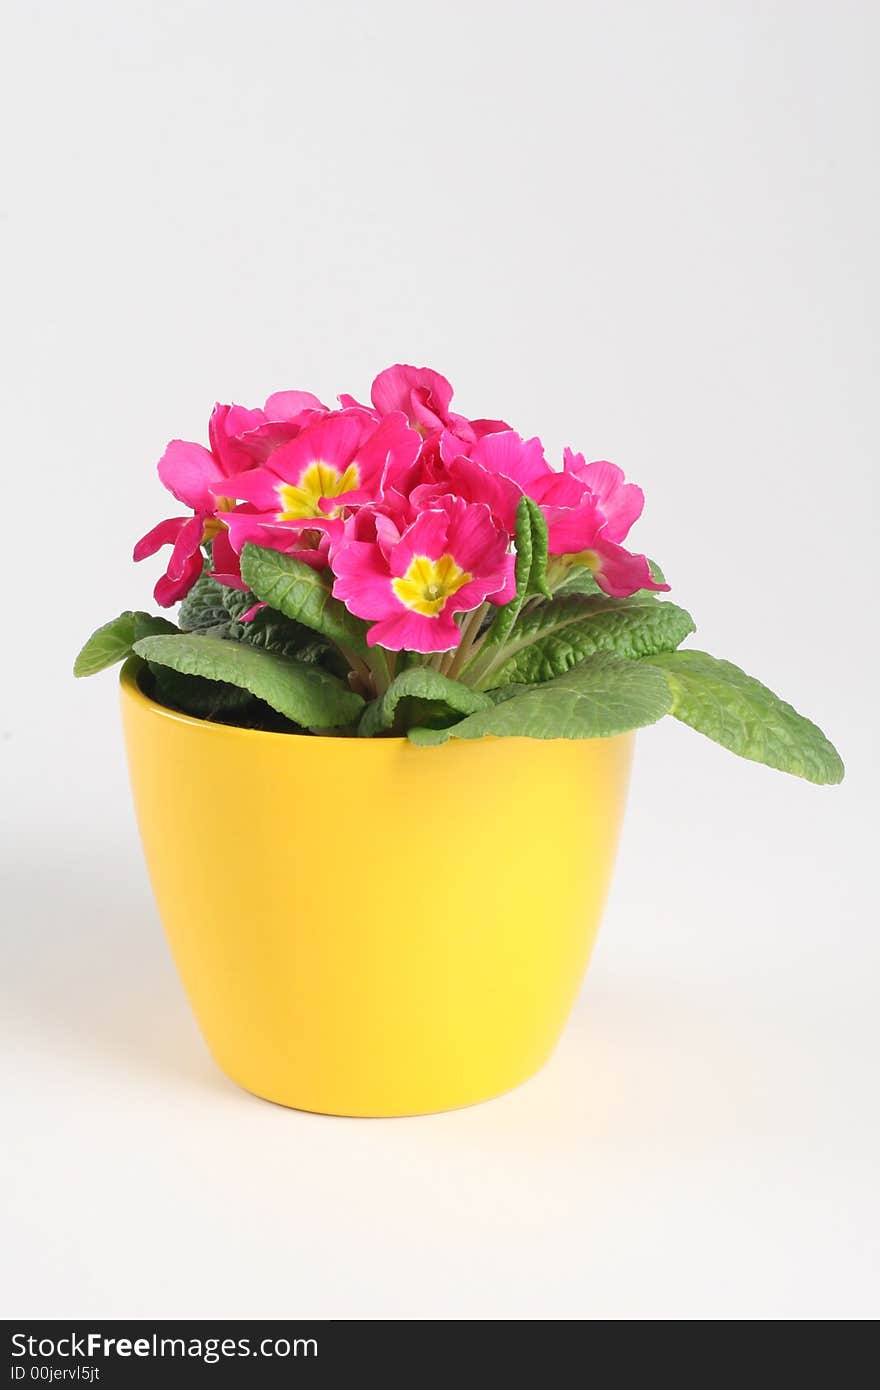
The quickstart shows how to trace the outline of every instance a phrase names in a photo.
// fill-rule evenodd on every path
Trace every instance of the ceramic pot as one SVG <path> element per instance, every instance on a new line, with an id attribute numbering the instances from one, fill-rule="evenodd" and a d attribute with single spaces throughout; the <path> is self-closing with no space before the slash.
<path id="1" fill-rule="evenodd" d="M 594 740 L 483 739 L 421 749 L 400 738 L 334 738 L 251 731 L 191 718 L 154 703 L 137 685 L 138 662 L 129 662 L 121 674 L 122 707 L 132 787 L 147 864 L 170 948 L 201 1032 L 218 1066 L 245 1090 L 288 1107 L 349 1116 L 400 1116 L 462 1107 L 507 1091 L 536 1072 L 554 1050 L 582 983 L 609 886 L 625 801 L 634 735 Z"/>

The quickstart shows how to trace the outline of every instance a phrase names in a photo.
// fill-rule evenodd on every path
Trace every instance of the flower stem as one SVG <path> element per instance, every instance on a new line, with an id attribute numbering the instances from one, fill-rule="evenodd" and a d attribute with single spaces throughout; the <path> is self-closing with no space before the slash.
<path id="1" fill-rule="evenodd" d="M 371 675 L 374 688 L 377 696 L 381 696 L 387 691 L 392 679 L 392 671 L 389 659 L 390 653 L 381 646 L 377 645 L 369 649 L 367 660 L 367 665 Z"/>
<path id="2" fill-rule="evenodd" d="M 490 605 L 485 602 L 469 614 L 462 627 L 462 635 L 458 648 L 454 649 L 445 671 L 451 680 L 457 678 L 463 666 L 473 653 L 483 620 Z"/>
<path id="3" fill-rule="evenodd" d="M 373 686 L 373 674 L 368 664 L 351 648 L 341 643 L 336 643 L 339 651 L 355 673 L 368 685 Z"/>

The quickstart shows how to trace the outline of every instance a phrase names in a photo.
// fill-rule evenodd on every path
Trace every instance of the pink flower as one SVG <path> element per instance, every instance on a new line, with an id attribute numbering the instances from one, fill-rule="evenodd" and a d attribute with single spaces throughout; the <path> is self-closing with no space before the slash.
<path id="1" fill-rule="evenodd" d="M 346 509 L 379 499 L 384 478 L 408 472 L 418 456 L 420 440 L 399 411 L 377 424 L 372 415 L 359 407 L 326 414 L 304 427 L 293 440 L 274 449 L 263 466 L 238 475 L 231 487 L 234 497 L 248 505 L 226 519 L 234 548 L 239 551 L 246 540 L 291 552 L 304 532 L 322 532 L 329 538 L 341 531 L 341 521 Z"/>
<path id="2" fill-rule="evenodd" d="M 508 537 L 494 525 L 488 507 L 449 496 L 440 498 L 401 530 L 390 515 L 372 508 L 346 524 L 344 536 L 331 546 L 331 566 L 336 577 L 333 592 L 354 614 L 373 623 L 367 635 L 368 645 L 424 653 L 447 651 L 458 645 L 461 634 L 454 614 L 478 608 L 485 600 L 502 605 L 514 595 L 513 556 L 508 553 Z"/>
<path id="3" fill-rule="evenodd" d="M 566 556 L 571 563 L 588 566 L 602 590 L 613 597 L 626 597 L 642 588 L 659 591 L 666 591 L 670 586 L 653 581 L 646 556 L 628 551 L 621 543 L 643 510 L 644 496 L 640 488 L 625 481 L 623 470 L 605 460 L 586 464 L 582 455 L 566 449 L 564 453 L 564 470 L 537 481 L 530 493 L 540 504 L 548 525 L 550 555 Z"/>
<path id="4" fill-rule="evenodd" d="M 296 437 L 303 427 L 329 411 L 316 396 L 307 392 L 287 391 L 274 393 L 267 398 L 264 409 L 249 410 L 237 405 L 215 405 L 209 424 L 209 437 L 212 451 L 230 475 L 264 462 L 274 449 Z"/>
<path id="5" fill-rule="evenodd" d="M 495 523 L 513 537 L 519 500 L 524 494 L 539 503 L 548 525 L 550 555 L 571 557 L 570 563 L 589 567 L 601 588 L 612 597 L 626 597 L 642 588 L 663 590 L 669 587 L 653 581 L 646 556 L 629 553 L 621 544 L 643 509 L 644 499 L 641 488 L 626 482 L 622 469 L 605 461 L 586 464 L 582 455 L 565 450 L 563 472 L 557 472 L 548 465 L 540 439 L 523 440 L 515 431 L 505 430 L 483 436 L 468 453 L 445 460 L 449 435 L 441 437 L 440 462 L 432 470 L 438 480 L 415 487 L 411 499 L 420 508 L 445 491 L 489 507 Z"/>
<path id="6" fill-rule="evenodd" d="M 221 463 L 213 453 L 198 444 L 180 440 L 172 440 L 157 465 L 160 479 L 169 491 L 186 506 L 192 509 L 193 515 L 171 518 L 161 522 L 139 540 L 134 549 L 133 558 L 138 561 L 152 555 L 166 543 L 173 546 L 165 573 L 155 585 L 154 596 L 161 606 L 170 606 L 186 595 L 203 570 L 202 544 L 213 539 L 215 568 L 221 569 L 233 563 L 233 575 L 238 572 L 238 566 L 221 534 L 223 525 L 214 514 L 230 509 L 234 504 L 222 491 L 230 480 Z M 232 582 L 230 577 L 224 576 L 224 582 Z"/>
<path id="7" fill-rule="evenodd" d="M 443 456 L 449 447 L 449 435 L 441 438 L 441 462 L 434 470 L 437 481 L 422 485 L 413 492 L 413 501 L 419 506 L 428 505 L 431 498 L 448 493 L 487 505 L 495 522 L 512 539 L 515 533 L 517 506 L 523 494 L 534 495 L 547 480 L 556 476 L 546 460 L 540 438 L 525 441 L 513 430 L 507 429 L 486 435 L 477 441 L 469 455 L 459 454 L 444 463 Z"/>
<path id="8" fill-rule="evenodd" d="M 213 575 L 223 584 L 243 589 L 238 558 L 230 543 L 224 515 L 236 505 L 228 487 L 231 478 L 265 460 L 276 447 L 293 439 L 308 422 L 327 412 L 318 398 L 307 392 L 278 392 L 268 398 L 263 410 L 250 410 L 237 405 L 215 404 L 209 423 L 210 451 L 199 444 L 180 440 L 171 441 L 157 467 L 161 481 L 174 496 L 192 510 L 194 515 L 170 518 L 153 527 L 134 547 L 136 562 L 157 552 L 163 546 L 170 543 L 172 551 L 165 574 L 158 580 L 153 594 L 160 605 L 169 607 L 185 596 L 203 571 L 202 545 L 212 540 Z"/>
<path id="9" fill-rule="evenodd" d="M 429 368 L 396 363 L 375 377 L 371 390 L 372 407 L 378 419 L 398 411 L 403 412 L 412 428 L 418 431 L 424 441 L 423 455 L 426 464 L 438 455 L 442 436 L 446 434 L 456 442 L 452 452 L 464 452 L 486 433 L 510 428 L 503 422 L 494 420 L 471 420 L 450 410 L 453 389 L 448 380 L 439 373 Z M 341 395 L 339 399 L 343 406 L 354 406 L 358 404 L 352 396 Z"/>
<path id="10" fill-rule="evenodd" d="M 189 512 L 160 522 L 134 548 L 137 561 L 169 544 L 170 561 L 154 592 L 165 607 L 184 597 L 203 570 L 203 547 L 211 541 L 214 576 L 224 584 L 244 589 L 238 556 L 247 541 L 288 553 L 319 569 L 333 568 L 336 591 L 353 612 L 377 623 L 369 638 L 389 647 L 428 651 L 448 650 L 460 641 L 455 615 L 477 607 L 486 599 L 502 604 L 512 596 L 512 558 L 509 552 L 522 496 L 538 503 L 547 522 L 554 586 L 564 568 L 588 565 L 604 592 L 621 598 L 640 588 L 666 589 L 651 578 L 648 561 L 622 544 L 643 509 L 643 493 L 609 462 L 585 463 L 583 456 L 566 449 L 562 473 L 550 468 L 539 438 L 525 440 L 501 421 L 471 420 L 451 410 L 453 391 L 447 379 L 431 369 L 398 364 L 380 373 L 373 383 L 369 407 L 341 395 L 342 409 L 331 411 L 311 392 L 277 392 L 259 410 L 217 403 L 209 421 L 209 446 L 172 440 L 158 465 L 160 479 Z"/>
<path id="11" fill-rule="evenodd" d="M 239 557 L 244 544 L 248 542 L 287 554 L 319 570 L 328 567 L 331 532 L 340 528 L 337 520 L 316 519 L 309 525 L 293 523 L 275 525 L 262 521 L 259 514 L 246 508 L 227 513 L 225 520 L 229 544 L 234 556 L 236 566 L 240 565 Z"/>

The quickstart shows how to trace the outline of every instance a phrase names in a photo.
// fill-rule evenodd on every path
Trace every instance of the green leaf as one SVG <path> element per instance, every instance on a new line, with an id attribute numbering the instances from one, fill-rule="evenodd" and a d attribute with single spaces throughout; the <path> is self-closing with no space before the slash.
<path id="1" fill-rule="evenodd" d="M 239 591 L 228 587 L 224 599 L 227 612 L 232 620 L 228 634 L 218 633 L 272 651 L 295 657 L 306 662 L 316 662 L 333 649 L 328 640 L 302 624 L 267 606 L 261 609 L 247 622 L 242 622 L 240 617 L 255 605 L 255 595 L 249 591 Z"/>
<path id="2" fill-rule="evenodd" d="M 844 776 L 844 766 L 838 753 L 819 728 L 781 700 L 774 693 L 733 664 L 698 651 L 690 650 L 653 656 L 646 663 L 665 672 L 673 697 L 672 712 L 675 717 L 738 755 L 820 784 L 838 784 Z"/>
<path id="3" fill-rule="evenodd" d="M 693 620 L 686 611 L 669 602 L 661 602 L 650 592 L 618 600 L 603 596 L 560 596 L 522 614 L 507 644 L 503 660 L 492 673 L 491 684 L 543 682 L 570 669 L 588 656 L 600 651 L 609 651 L 628 658 L 639 658 L 659 652 L 674 650 L 694 629 Z"/>
<path id="4" fill-rule="evenodd" d="M 367 706 L 361 718 L 358 732 L 361 737 L 372 737 L 397 727 L 403 733 L 414 720 L 418 709 L 418 723 L 447 723 L 457 715 L 468 715 L 490 706 L 491 702 L 487 697 L 428 667 L 412 667 L 396 677 L 386 692 Z M 426 703 L 430 712 L 430 720 L 426 715 Z"/>
<path id="5" fill-rule="evenodd" d="M 148 637 L 134 644 L 135 652 L 149 662 L 156 662 L 181 673 L 229 683 L 248 691 L 294 722 L 308 728 L 346 727 L 356 719 L 364 704 L 362 698 L 329 673 L 319 668 L 279 654 L 265 651 L 248 644 L 205 635 L 177 634 L 173 636 Z"/>
<path id="6" fill-rule="evenodd" d="M 241 560 L 242 576 L 256 597 L 289 618 L 350 648 L 360 651 L 364 649 L 367 624 L 350 613 L 343 604 L 333 597 L 327 577 L 310 566 L 288 555 L 248 543 L 243 548 Z"/>
<path id="7" fill-rule="evenodd" d="M 552 593 L 547 583 L 546 573 L 548 560 L 548 528 L 546 520 L 538 504 L 530 498 L 524 496 L 518 505 L 517 514 L 517 537 L 526 526 L 530 528 L 531 550 L 531 560 L 525 593 L 529 595 L 542 595 L 550 599 Z"/>
<path id="8" fill-rule="evenodd" d="M 235 592 L 203 573 L 183 600 L 178 611 L 178 625 L 182 631 L 206 631 L 228 627 L 230 616 L 225 603 L 225 594 Z M 223 635 L 218 630 L 217 635 Z"/>
<path id="9" fill-rule="evenodd" d="M 73 673 L 77 677 L 89 676 L 128 658 L 131 654 L 135 641 L 153 634 L 178 632 L 176 626 L 166 619 L 140 611 L 125 611 L 115 619 L 96 630 L 81 649 L 74 663 Z"/>
<path id="10" fill-rule="evenodd" d="M 607 737 L 651 724 L 669 712 L 672 703 L 670 691 L 661 674 L 645 664 L 624 659 L 608 653 L 598 653 L 554 680 L 523 690 L 445 730 L 412 729 L 408 735 L 413 742 L 426 745 L 440 743 L 449 738 L 522 737 L 546 739 Z"/>
<path id="11" fill-rule="evenodd" d="M 548 532 L 547 525 L 539 506 L 531 499 L 524 496 L 520 499 L 517 509 L 515 539 L 515 570 L 516 594 L 508 604 L 498 608 L 485 634 L 478 655 L 463 668 L 475 678 L 488 669 L 497 650 L 505 641 L 515 624 L 523 605 L 528 597 L 540 593 L 550 598 L 551 592 L 547 585 L 546 574 L 548 551 Z"/>
<path id="12" fill-rule="evenodd" d="M 308 662 L 319 661 L 331 648 L 327 640 L 315 634 L 312 630 L 269 607 L 263 607 L 246 623 L 240 619 L 257 601 L 251 590 L 240 590 L 223 584 L 203 574 L 181 604 L 178 617 L 181 630 L 215 636 L 246 643 Z M 182 680 L 177 684 L 185 691 L 187 682 Z"/>
<path id="13" fill-rule="evenodd" d="M 249 691 L 228 683 L 193 675 L 184 674 L 153 661 L 147 664 L 152 687 L 145 691 L 161 703 L 191 716 L 222 722 L 242 720 L 248 710 L 260 708 L 270 713 Z"/>

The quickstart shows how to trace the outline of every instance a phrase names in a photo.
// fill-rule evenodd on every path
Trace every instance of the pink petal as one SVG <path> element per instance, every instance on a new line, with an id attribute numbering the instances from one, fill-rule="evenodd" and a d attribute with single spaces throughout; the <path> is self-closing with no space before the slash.
<path id="1" fill-rule="evenodd" d="M 442 613 L 450 615 L 459 612 L 470 611 L 480 606 L 486 600 L 496 604 L 503 604 L 513 598 L 515 593 L 514 556 L 505 554 L 488 569 L 484 568 L 447 599 Z"/>
<path id="2" fill-rule="evenodd" d="M 258 612 L 267 607 L 267 604 L 260 602 L 256 602 L 244 613 L 239 617 L 238 621 L 242 623 L 248 623 L 252 621 Z"/>
<path id="3" fill-rule="evenodd" d="M 565 472 L 550 471 L 545 477 L 535 482 L 530 491 L 530 496 L 542 506 L 550 506 L 574 508 L 591 499 L 590 491 L 586 485 L 572 474 Z"/>
<path id="4" fill-rule="evenodd" d="M 598 537 L 590 548 L 593 557 L 590 561 L 590 567 L 598 584 L 608 596 L 620 598 L 627 597 L 641 589 L 648 589 L 656 591 L 668 591 L 670 586 L 656 582 L 652 579 L 647 558 L 643 555 L 632 554 L 619 545 L 603 537 Z"/>
<path id="5" fill-rule="evenodd" d="M 469 422 L 472 430 L 478 440 L 487 434 L 511 430 L 511 426 L 504 421 L 487 419 L 478 419 Z"/>
<path id="6" fill-rule="evenodd" d="M 211 548 L 213 575 L 219 582 L 224 583 L 228 582 L 228 576 L 232 575 L 237 581 L 232 587 L 237 587 L 241 584 L 239 558 L 231 543 L 229 534 L 227 529 L 222 529 L 214 535 Z M 224 577 L 220 578 L 221 573 Z"/>
<path id="7" fill-rule="evenodd" d="M 337 520 L 314 518 L 291 522 L 276 522 L 274 513 L 227 512 L 222 515 L 228 529 L 230 543 L 234 551 L 239 555 L 245 543 L 250 542 L 263 547 L 289 553 L 310 549 L 302 540 L 305 533 L 319 533 L 325 538 L 317 548 L 326 552 L 330 542 L 342 530 L 342 523 Z"/>
<path id="8" fill-rule="evenodd" d="M 258 410 L 252 411 L 239 406 L 216 403 L 209 421 L 208 432 L 211 449 L 218 462 L 220 474 L 230 475 L 249 465 L 249 457 L 242 448 L 238 436 L 245 431 L 253 429 L 265 419 L 263 412 Z"/>
<path id="9" fill-rule="evenodd" d="M 566 449 L 565 468 L 570 471 L 570 462 L 573 457 L 581 461 L 576 476 L 583 481 L 597 499 L 606 522 L 604 534 L 611 540 L 619 542 L 625 539 L 632 526 L 642 513 L 644 505 L 644 494 L 636 484 L 626 483 L 623 470 L 608 461 L 598 461 L 584 465 L 582 456 L 574 456 Z"/>
<path id="10" fill-rule="evenodd" d="M 451 491 L 471 502 L 485 504 L 498 524 L 504 528 L 507 536 L 512 537 L 515 529 L 517 508 L 522 494 L 520 486 L 502 473 L 492 473 L 481 463 L 463 456 L 453 461 L 448 470 Z"/>
<path id="11" fill-rule="evenodd" d="M 427 387 L 415 387 L 410 393 L 410 401 L 409 414 L 412 423 L 425 434 L 442 427 L 448 418 L 446 412 L 432 407 L 432 393 Z"/>
<path id="12" fill-rule="evenodd" d="M 139 561 L 154 554 L 163 546 L 167 544 L 174 544 L 182 527 L 186 525 L 189 518 L 185 517 L 167 519 L 160 522 L 136 543 L 133 553 L 133 561 Z"/>
<path id="13" fill-rule="evenodd" d="M 493 522 L 489 508 L 483 504 L 467 503 L 458 498 L 450 498 L 442 504 L 447 512 L 449 523 L 447 538 L 447 549 L 461 569 L 477 574 L 483 574 L 500 565 L 508 547 L 508 535 L 500 532 Z"/>
<path id="14" fill-rule="evenodd" d="M 280 479 L 277 473 L 267 468 L 253 468 L 232 478 L 224 480 L 221 487 L 228 490 L 224 493 L 218 487 L 218 495 L 232 496 L 241 501 L 250 503 L 261 511 L 276 517 L 281 513 L 282 505 L 278 490 Z M 286 446 L 282 446 L 272 457 L 274 461 Z"/>
<path id="15" fill-rule="evenodd" d="M 516 596 L 515 557 L 512 553 L 504 557 L 501 568 L 500 573 L 492 577 L 501 579 L 499 588 L 488 591 L 486 596 L 490 602 L 496 605 L 503 605 L 511 601 Z"/>
<path id="16" fill-rule="evenodd" d="M 463 452 L 467 452 L 477 441 L 477 436 L 470 421 L 465 417 L 448 410 L 446 417 L 446 421 L 450 430 L 462 441 Z"/>
<path id="17" fill-rule="evenodd" d="M 451 429 L 446 428 L 440 433 L 437 448 L 440 462 L 447 465 L 451 464 L 453 460 L 468 452 L 465 441 Z"/>
<path id="18" fill-rule="evenodd" d="M 552 471 L 545 458 L 542 442 L 536 437 L 524 442 L 513 429 L 501 432 L 486 434 L 474 446 L 471 457 L 491 471 L 502 474 L 516 482 L 525 492 L 529 492 L 533 485 L 546 477 Z"/>
<path id="19" fill-rule="evenodd" d="M 280 391 L 269 396 L 265 403 L 265 413 L 268 419 L 280 421 L 293 420 L 305 410 L 327 411 L 327 407 L 313 393 L 302 391 Z"/>
<path id="20" fill-rule="evenodd" d="M 270 459 L 270 468 L 288 483 L 297 484 L 307 469 L 316 462 L 323 462 L 336 468 L 342 474 L 355 457 L 364 435 L 367 422 L 361 413 L 338 412 L 323 417 L 306 427 L 295 439 L 275 450 Z"/>
<path id="21" fill-rule="evenodd" d="M 582 502 L 577 507 L 558 507 L 541 505 L 548 524 L 549 540 L 548 547 L 550 555 L 561 555 L 578 553 L 591 547 L 603 523 L 603 518 L 596 501 L 586 493 Z"/>
<path id="22" fill-rule="evenodd" d="M 243 433 L 236 442 L 240 452 L 241 466 L 236 472 L 264 463 L 277 448 L 295 438 L 312 419 L 317 418 L 318 412 L 305 411 L 294 420 L 286 421 L 274 420 L 266 421 L 254 428 Z"/>
<path id="23" fill-rule="evenodd" d="M 204 516 L 198 515 L 189 519 L 178 533 L 167 567 L 166 573 L 169 580 L 176 581 L 184 575 L 192 556 L 200 552 L 205 520 Z"/>
<path id="24" fill-rule="evenodd" d="M 377 619 L 398 612 L 401 606 L 393 591 L 388 567 L 377 545 L 370 542 L 351 541 L 331 553 L 331 565 L 335 578 L 333 589 L 334 596 L 344 602 L 349 611 L 362 618 Z"/>
<path id="25" fill-rule="evenodd" d="M 433 427 L 444 424 L 454 389 L 446 378 L 429 368 L 419 368 L 403 364 L 396 364 L 379 374 L 374 381 L 371 390 L 371 401 L 378 412 L 383 415 L 401 409 L 412 422 Z"/>
<path id="26" fill-rule="evenodd" d="M 180 440 L 171 440 L 157 466 L 160 479 L 168 490 L 181 501 L 196 511 L 210 512 L 214 509 L 213 490 L 224 475 L 214 455 L 199 444 Z"/>
<path id="27" fill-rule="evenodd" d="M 405 531 L 390 557 L 391 574 L 397 577 L 405 574 L 414 556 L 422 555 L 434 560 L 439 559 L 447 550 L 447 536 L 449 521 L 448 513 L 440 508 L 433 508 L 420 513 L 412 524 Z"/>
<path id="28" fill-rule="evenodd" d="M 384 418 L 377 428 L 369 432 L 358 449 L 357 460 L 362 479 L 377 479 L 389 471 L 392 477 L 399 477 L 410 469 L 417 459 L 421 446 L 421 438 L 418 433 L 410 428 L 403 412 L 393 412 Z"/>
<path id="29" fill-rule="evenodd" d="M 346 409 L 357 409 L 369 411 L 378 419 L 378 415 L 368 407 L 359 402 L 352 396 L 342 392 L 337 398 L 341 406 Z"/>
<path id="30" fill-rule="evenodd" d="M 392 518 L 378 512 L 375 516 L 375 526 L 377 543 L 386 561 L 386 563 L 394 547 L 400 542 L 401 533 L 396 523 Z"/>
<path id="31" fill-rule="evenodd" d="M 247 592 L 248 587 L 242 579 L 240 573 L 219 571 L 214 568 L 208 572 L 210 577 L 223 586 L 233 588 L 242 592 Z"/>
<path id="32" fill-rule="evenodd" d="M 328 566 L 328 552 L 322 545 L 321 547 L 300 549 L 294 548 L 283 551 L 293 558 L 312 567 L 317 570 L 325 570 Z"/>
<path id="33" fill-rule="evenodd" d="M 366 638 L 368 646 L 380 645 L 389 650 L 409 650 L 426 654 L 434 652 L 451 650 L 459 645 L 461 634 L 458 626 L 445 609 L 438 617 L 432 618 L 404 609 L 395 615 L 375 623 L 368 632 Z"/>
<path id="34" fill-rule="evenodd" d="M 154 596 L 158 604 L 164 607 L 169 607 L 185 597 L 201 574 L 203 566 L 203 557 L 200 550 L 193 553 L 186 562 L 180 577 L 173 581 L 166 575 L 160 578 L 154 587 Z"/>

